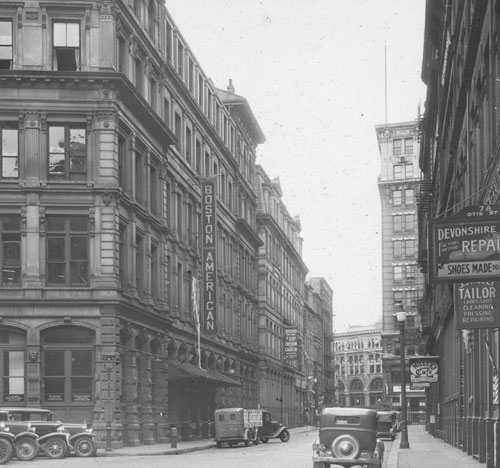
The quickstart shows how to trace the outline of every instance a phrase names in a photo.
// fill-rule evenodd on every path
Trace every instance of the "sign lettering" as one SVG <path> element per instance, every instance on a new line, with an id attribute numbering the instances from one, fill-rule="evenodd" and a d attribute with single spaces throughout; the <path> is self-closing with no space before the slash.
<path id="1" fill-rule="evenodd" d="M 215 335 L 217 331 L 216 309 L 217 299 L 216 274 L 216 221 L 215 217 L 216 209 L 216 199 L 215 192 L 216 184 L 215 179 L 206 179 L 201 182 L 202 200 L 202 247 L 203 269 L 203 332 L 208 335 Z"/>

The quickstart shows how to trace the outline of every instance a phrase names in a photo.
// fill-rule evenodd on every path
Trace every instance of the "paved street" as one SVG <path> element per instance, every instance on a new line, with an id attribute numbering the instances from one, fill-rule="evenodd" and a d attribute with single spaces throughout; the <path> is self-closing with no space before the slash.
<path id="1" fill-rule="evenodd" d="M 105 457 L 101 456 L 89 459 L 72 457 L 68 459 L 58 460 L 51 460 L 43 458 L 38 458 L 30 462 L 20 462 L 15 459 L 8 463 L 15 468 L 27 467 L 54 468 L 107 467 L 112 468 L 132 468 L 139 467 L 150 468 L 174 466 L 180 468 L 274 468 L 280 467 L 295 468 L 312 468 L 312 452 L 311 447 L 317 431 L 293 434 L 289 443 L 282 443 L 277 440 L 255 446 L 244 447 L 243 445 L 237 447 L 217 449 L 216 448 L 178 455 L 124 456 Z M 386 442 L 386 456 L 390 453 L 392 442 Z"/>

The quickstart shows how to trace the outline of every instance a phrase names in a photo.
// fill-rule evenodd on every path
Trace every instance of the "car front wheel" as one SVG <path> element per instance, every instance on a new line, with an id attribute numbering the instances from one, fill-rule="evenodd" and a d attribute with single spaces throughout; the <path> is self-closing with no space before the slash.
<path id="1" fill-rule="evenodd" d="M 8 463 L 8 462 L 12 457 L 14 450 L 11 443 L 9 441 L 2 438 L 1 440 L 0 438 L 0 465 Z"/>
<path id="2" fill-rule="evenodd" d="M 65 441 L 59 438 L 55 437 L 48 440 L 44 445 L 44 451 L 47 457 L 54 459 L 61 459 L 66 455 L 68 447 Z"/>
<path id="3" fill-rule="evenodd" d="M 37 442 L 33 439 L 29 437 L 22 437 L 15 442 L 15 449 L 16 457 L 21 461 L 31 461 L 39 455 L 39 446 Z"/>
<path id="4" fill-rule="evenodd" d="M 290 438 L 290 435 L 288 431 L 287 430 L 283 430 L 280 434 L 280 436 L 279 437 L 282 442 L 288 442 Z"/>
<path id="5" fill-rule="evenodd" d="M 74 442 L 73 447 L 75 454 L 80 457 L 93 457 L 97 451 L 97 447 L 94 441 L 91 437 L 80 437 Z"/>

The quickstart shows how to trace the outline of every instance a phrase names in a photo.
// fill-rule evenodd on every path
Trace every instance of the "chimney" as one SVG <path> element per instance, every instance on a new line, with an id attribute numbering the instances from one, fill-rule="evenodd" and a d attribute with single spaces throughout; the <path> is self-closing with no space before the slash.
<path id="1" fill-rule="evenodd" d="M 229 79 L 229 83 L 227 87 L 227 91 L 230 93 L 234 94 L 235 93 L 235 89 L 233 85 L 232 79 Z"/>

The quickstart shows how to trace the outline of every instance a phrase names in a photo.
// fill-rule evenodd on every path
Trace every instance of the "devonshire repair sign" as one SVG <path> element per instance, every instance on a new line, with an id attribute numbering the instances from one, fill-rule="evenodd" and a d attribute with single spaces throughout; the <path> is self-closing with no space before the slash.
<path id="1" fill-rule="evenodd" d="M 432 279 L 437 282 L 453 282 L 500 278 L 500 211 L 495 210 L 488 206 L 486 210 L 484 207 L 470 207 L 458 216 L 431 222 L 430 226 L 431 232 L 431 254 L 430 258 Z"/>

